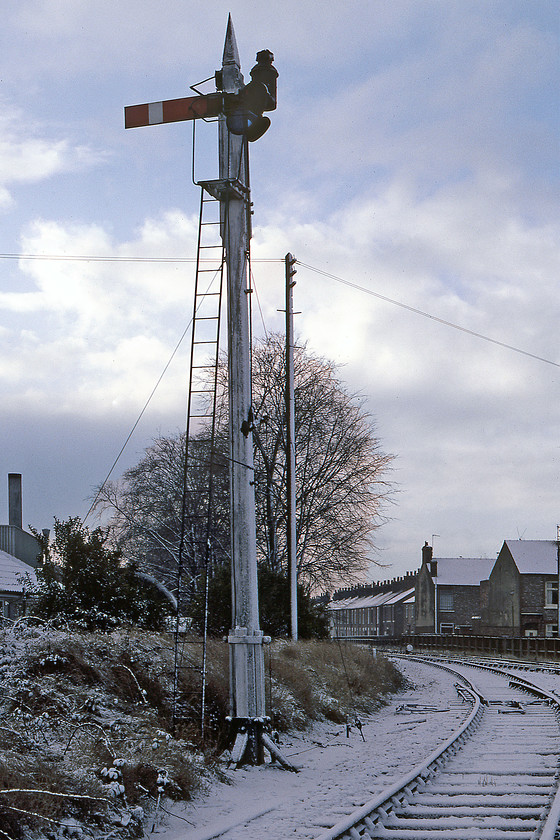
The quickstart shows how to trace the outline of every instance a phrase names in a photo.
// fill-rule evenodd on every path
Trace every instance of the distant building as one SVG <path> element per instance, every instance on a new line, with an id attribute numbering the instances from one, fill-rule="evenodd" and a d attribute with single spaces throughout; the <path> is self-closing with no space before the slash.
<path id="1" fill-rule="evenodd" d="M 22 483 L 20 474 L 8 474 L 8 525 L 0 525 L 0 621 L 7 619 L 15 619 L 25 611 L 28 591 L 31 584 L 36 583 L 35 570 L 39 562 L 41 548 L 37 539 L 22 529 Z"/>
<path id="2" fill-rule="evenodd" d="M 425 543 L 422 552 L 422 565 L 416 578 L 415 597 L 415 633 L 480 633 L 482 618 L 481 581 L 487 580 L 495 561 L 485 558 L 440 558 L 434 559 L 432 547 Z"/>
<path id="3" fill-rule="evenodd" d="M 330 633 L 333 638 L 369 638 L 418 634 L 467 634 L 497 636 L 558 636 L 560 552 L 559 542 L 551 540 L 505 540 L 496 560 L 485 558 L 433 558 L 433 548 L 426 542 L 422 549 L 422 564 L 418 572 L 388 581 L 339 590 L 327 605 Z"/>
<path id="4" fill-rule="evenodd" d="M 559 547 L 557 542 L 552 540 L 505 540 L 483 590 L 482 625 L 484 633 L 491 635 L 558 636 L 558 595 Z"/>
<path id="5" fill-rule="evenodd" d="M 4 551 L 0 549 L 0 627 L 5 619 L 14 620 L 24 613 L 27 605 L 27 597 L 30 587 L 36 583 L 35 572 L 34 568 Z"/>
<path id="6" fill-rule="evenodd" d="M 384 636 L 398 636 L 413 632 L 414 624 L 414 588 L 415 574 L 409 573 L 408 575 L 379 583 L 375 583 L 338 591 L 326 607 L 329 618 L 329 631 L 332 638 L 370 638 Z"/>

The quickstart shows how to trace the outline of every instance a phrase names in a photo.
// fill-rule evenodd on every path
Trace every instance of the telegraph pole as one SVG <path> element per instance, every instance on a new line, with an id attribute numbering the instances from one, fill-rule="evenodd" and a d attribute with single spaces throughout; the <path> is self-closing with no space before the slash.
<path id="1" fill-rule="evenodd" d="M 125 128 L 204 118 L 218 118 L 219 179 L 199 182 L 200 186 L 220 202 L 220 231 L 224 245 L 227 271 L 230 507 L 232 582 L 232 627 L 228 636 L 230 651 L 230 688 L 232 736 L 232 758 L 238 766 L 244 763 L 263 764 L 265 747 L 287 769 L 295 769 L 280 753 L 266 731 L 269 723 L 265 708 L 263 633 L 259 627 L 253 451 L 253 425 L 251 387 L 251 353 L 249 333 L 249 314 L 248 263 L 251 232 L 251 212 L 248 143 L 260 139 L 271 123 L 262 113 L 276 109 L 276 80 L 278 73 L 272 64 L 273 56 L 267 49 L 257 53 L 257 63 L 251 71 L 251 82 L 244 84 L 231 16 L 228 20 L 221 70 L 215 73 L 217 93 L 125 107 Z"/>
<path id="2" fill-rule="evenodd" d="M 297 579 L 296 504 L 295 467 L 295 417 L 294 394 L 294 352 L 293 305 L 293 288 L 297 282 L 293 279 L 296 272 L 294 267 L 296 260 L 289 252 L 285 258 L 286 300 L 286 386 L 285 390 L 287 439 L 286 443 L 287 465 L 287 522 L 288 526 L 287 543 L 288 564 L 290 585 L 291 621 L 291 637 L 295 642 L 298 638 Z"/>

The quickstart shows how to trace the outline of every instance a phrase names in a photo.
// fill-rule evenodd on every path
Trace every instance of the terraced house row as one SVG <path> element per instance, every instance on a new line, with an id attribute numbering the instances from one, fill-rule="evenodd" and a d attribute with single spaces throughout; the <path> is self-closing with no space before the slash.
<path id="1" fill-rule="evenodd" d="M 434 558 L 432 547 L 426 543 L 422 549 L 422 563 L 417 572 L 389 581 L 337 592 L 328 605 L 330 632 L 333 637 L 346 638 L 400 636 L 416 634 L 472 634 L 490 636 L 528 636 L 551 637 L 558 635 L 559 542 L 552 540 L 505 540 L 496 559 L 467 557 L 449 558 Z"/>

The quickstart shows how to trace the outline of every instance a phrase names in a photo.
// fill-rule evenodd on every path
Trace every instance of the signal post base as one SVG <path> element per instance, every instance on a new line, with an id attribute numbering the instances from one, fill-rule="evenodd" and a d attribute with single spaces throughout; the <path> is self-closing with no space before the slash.
<path id="1" fill-rule="evenodd" d="M 269 753 L 272 760 L 277 761 L 283 768 L 292 772 L 299 772 L 298 768 L 285 757 L 270 736 L 270 718 L 253 719 L 243 718 L 231 718 L 231 736 L 230 741 L 233 745 L 231 749 L 232 762 L 238 768 L 248 764 L 258 766 L 265 763 L 265 748 Z"/>

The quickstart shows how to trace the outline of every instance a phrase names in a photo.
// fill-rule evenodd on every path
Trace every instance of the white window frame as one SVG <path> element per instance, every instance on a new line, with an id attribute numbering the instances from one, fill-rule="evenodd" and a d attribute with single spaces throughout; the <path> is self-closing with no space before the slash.
<path id="1" fill-rule="evenodd" d="M 440 612 L 453 612 L 454 608 L 454 592 L 451 590 L 443 590 L 439 589 L 439 608 Z M 447 605 L 445 602 L 447 599 Z M 449 603 L 451 604 L 449 607 Z"/>
<path id="2" fill-rule="evenodd" d="M 558 580 L 550 580 L 545 582 L 545 608 L 558 608 Z"/>

